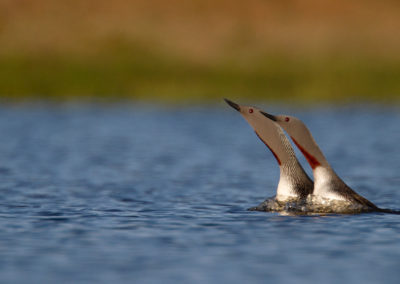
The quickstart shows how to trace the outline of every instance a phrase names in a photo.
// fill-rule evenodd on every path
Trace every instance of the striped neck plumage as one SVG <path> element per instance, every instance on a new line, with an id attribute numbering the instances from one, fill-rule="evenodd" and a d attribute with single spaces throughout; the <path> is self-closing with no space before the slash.
<path id="1" fill-rule="evenodd" d="M 283 131 L 279 128 L 277 128 L 277 132 L 279 140 L 279 143 L 272 143 L 275 147 L 271 147 L 265 139 L 264 140 L 256 130 L 256 134 L 259 138 L 270 150 L 279 164 L 280 170 L 280 177 L 276 196 L 277 200 L 282 201 L 293 198 L 305 197 L 312 193 L 313 183 L 304 170 L 298 161 L 293 149 L 289 141 Z M 271 140 L 271 136 L 268 136 L 269 140 Z"/>

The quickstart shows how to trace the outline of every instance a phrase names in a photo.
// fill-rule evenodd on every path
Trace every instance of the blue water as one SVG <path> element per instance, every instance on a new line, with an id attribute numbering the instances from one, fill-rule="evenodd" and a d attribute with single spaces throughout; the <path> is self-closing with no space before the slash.
<path id="1" fill-rule="evenodd" d="M 245 210 L 275 193 L 279 175 L 276 161 L 238 113 L 222 103 L 217 107 L 166 107 L 143 105 L 4 105 L 0 107 L 0 278 L 2 283 L 122 283 L 300 283 L 398 283 L 400 278 L 400 216 L 380 213 L 324 216 L 283 216 L 276 213 L 250 212 Z M 400 210 L 400 110 L 395 107 L 356 106 L 352 107 L 321 107 L 306 109 L 267 107 L 271 113 L 288 112 L 305 120 L 338 174 L 358 192 L 381 207 Z"/>

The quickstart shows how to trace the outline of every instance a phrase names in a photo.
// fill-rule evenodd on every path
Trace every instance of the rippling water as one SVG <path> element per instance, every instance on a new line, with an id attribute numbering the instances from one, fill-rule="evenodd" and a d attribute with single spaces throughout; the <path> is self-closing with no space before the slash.
<path id="1" fill-rule="evenodd" d="M 0 274 L 2 282 L 69 283 L 85 282 L 188 283 L 257 283 L 276 282 L 309 283 L 313 281 L 328 283 L 354 282 L 361 283 L 398 283 L 400 276 L 400 215 L 374 213 L 354 215 L 310 216 L 282 216 L 276 213 L 250 212 L 246 209 L 275 194 L 279 173 L 275 160 L 237 112 L 222 104 L 218 107 L 200 107 L 170 108 L 141 105 L 70 105 L 64 106 L 44 105 L 0 106 Z M 335 169 L 349 185 L 380 207 L 400 210 L 400 115 L 399 108 L 359 107 L 316 108 L 309 110 L 284 110 L 300 117 L 307 123 Z M 281 111 L 272 107 L 267 109 L 274 114 Z"/>

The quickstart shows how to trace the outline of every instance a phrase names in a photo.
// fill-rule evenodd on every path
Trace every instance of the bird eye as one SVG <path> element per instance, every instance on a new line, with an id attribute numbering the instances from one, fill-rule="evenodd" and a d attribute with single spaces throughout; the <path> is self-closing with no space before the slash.
<path id="1" fill-rule="evenodd" d="M 249 110 L 249 113 L 253 113 L 253 109 L 251 107 Z"/>
<path id="2" fill-rule="evenodd" d="M 290 120 L 289 116 L 288 118 L 287 116 L 285 119 L 286 122 L 289 122 Z"/>

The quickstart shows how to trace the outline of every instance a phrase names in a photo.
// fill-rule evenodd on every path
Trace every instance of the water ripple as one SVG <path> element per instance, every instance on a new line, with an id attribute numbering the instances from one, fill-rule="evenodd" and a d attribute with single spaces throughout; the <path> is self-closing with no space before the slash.
<path id="1" fill-rule="evenodd" d="M 247 124 L 227 108 L 169 108 L 121 105 L 70 105 L 0 107 L 0 131 L 2 138 L 0 145 L 0 257 L 0 272 L 3 282 L 18 283 L 132 282 L 165 283 L 188 282 L 214 283 L 219 282 L 285 282 L 308 283 L 324 280 L 330 282 L 397 283 L 400 276 L 398 268 L 400 224 L 400 216 L 376 213 L 352 215 L 304 216 L 283 216 L 276 213 L 246 211 L 274 194 L 279 176 L 279 170 L 273 157 L 257 139 Z M 337 172 L 354 188 L 380 207 L 400 209 L 399 172 L 400 149 L 397 144 L 400 139 L 398 110 L 363 107 L 357 108 L 326 108 L 294 112 L 308 124 Z M 282 112 L 272 107 L 270 112 Z"/>

